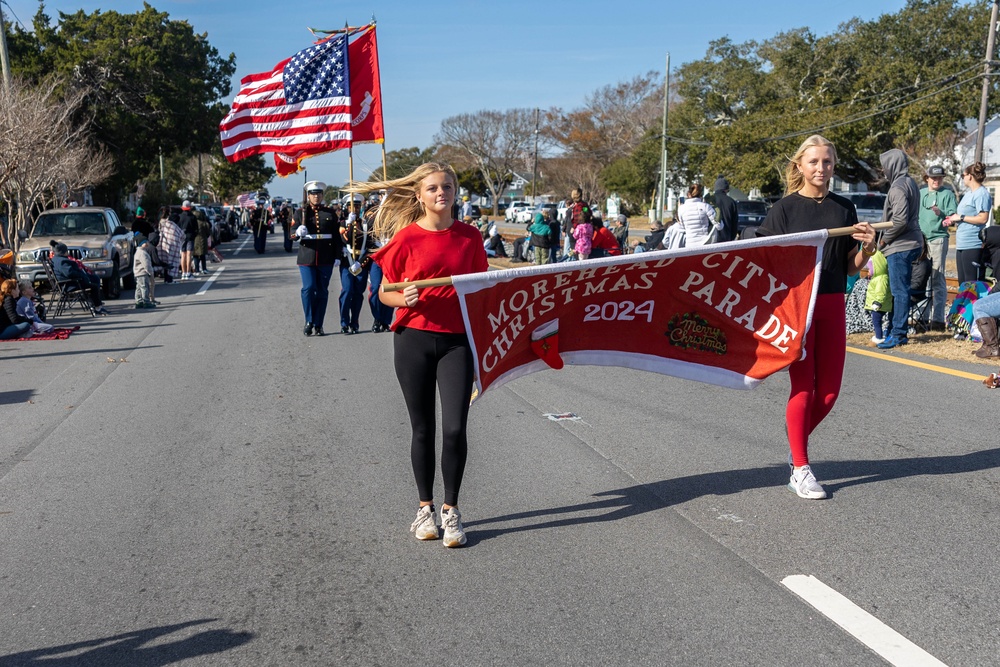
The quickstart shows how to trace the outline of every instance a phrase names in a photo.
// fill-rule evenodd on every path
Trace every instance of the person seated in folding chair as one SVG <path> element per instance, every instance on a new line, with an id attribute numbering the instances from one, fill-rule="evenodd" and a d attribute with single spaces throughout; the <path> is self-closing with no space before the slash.
<path id="1" fill-rule="evenodd" d="M 68 257 L 68 247 L 63 243 L 51 240 L 50 244 L 53 248 L 52 264 L 56 279 L 62 284 L 71 284 L 90 294 L 91 309 L 95 314 L 104 315 L 108 314 L 101 298 L 101 281 L 97 276 L 87 271 L 80 261 Z"/>

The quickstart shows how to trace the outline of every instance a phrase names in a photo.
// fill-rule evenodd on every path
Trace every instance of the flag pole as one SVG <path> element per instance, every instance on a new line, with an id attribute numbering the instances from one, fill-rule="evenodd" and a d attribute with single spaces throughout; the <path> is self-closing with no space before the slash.
<path id="1" fill-rule="evenodd" d="M 451 276 L 437 278 L 413 281 L 408 281 L 396 283 L 383 283 L 381 287 L 382 291 L 389 292 L 400 291 L 411 285 L 421 288 L 435 287 L 452 285 L 454 283 Z M 827 230 L 829 237 L 837 237 L 848 236 L 856 232 L 853 227 L 841 227 Z M 886 230 L 893 226 L 893 222 L 870 223 L 876 231 Z"/>

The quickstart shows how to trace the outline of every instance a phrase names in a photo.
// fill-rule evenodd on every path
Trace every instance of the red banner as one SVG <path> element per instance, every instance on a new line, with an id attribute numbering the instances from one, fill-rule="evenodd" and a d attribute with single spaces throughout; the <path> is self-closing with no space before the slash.
<path id="1" fill-rule="evenodd" d="M 376 27 L 372 25 L 350 43 L 348 56 L 349 60 L 351 95 L 352 143 L 384 143 L 384 133 L 376 34 Z"/>
<path id="2" fill-rule="evenodd" d="M 454 277 L 474 355 L 480 396 L 488 388 L 545 368 L 561 368 L 563 364 L 630 367 L 735 388 L 750 388 L 804 356 L 802 345 L 810 323 L 826 231 L 607 258 Z"/>

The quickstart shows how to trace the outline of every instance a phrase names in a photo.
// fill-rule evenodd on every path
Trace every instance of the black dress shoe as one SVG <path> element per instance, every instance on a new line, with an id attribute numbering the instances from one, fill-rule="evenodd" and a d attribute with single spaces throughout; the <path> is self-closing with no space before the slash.
<path id="1" fill-rule="evenodd" d="M 342 334 L 349 335 L 353 333 L 348 326 L 342 326 L 341 330 Z"/>
<path id="2" fill-rule="evenodd" d="M 317 326 L 314 330 L 314 334 L 317 336 L 323 336 L 326 334 L 321 326 Z"/>
<path id="3" fill-rule="evenodd" d="M 311 336 L 313 333 L 313 325 L 310 323 L 308 323 L 304 326 L 303 333 L 306 336 Z"/>
<path id="4" fill-rule="evenodd" d="M 371 329 L 372 333 L 379 333 L 383 330 L 382 327 L 381 323 L 377 322 L 375 322 L 372 327 Z"/>
<path id="5" fill-rule="evenodd" d="M 359 331 L 359 329 L 355 327 L 352 327 L 351 329 L 351 333 L 353 334 L 357 334 Z"/>

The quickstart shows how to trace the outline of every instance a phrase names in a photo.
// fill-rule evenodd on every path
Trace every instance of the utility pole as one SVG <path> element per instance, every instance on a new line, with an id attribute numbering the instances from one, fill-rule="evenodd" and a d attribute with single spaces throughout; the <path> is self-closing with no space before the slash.
<path id="1" fill-rule="evenodd" d="M 982 92 L 975 155 L 975 162 L 983 162 L 984 138 L 986 130 L 988 97 L 991 79 L 992 62 L 995 44 L 996 30 L 998 18 L 998 10 L 1000 10 L 1000 0 L 993 0 L 988 36 L 986 58 L 984 68 Z"/>
<path id="2" fill-rule="evenodd" d="M 6 37 L 6 28 L 3 16 L 2 5 L 0 5 L 0 69 L 2 69 L 3 84 L 5 89 L 9 90 L 11 86 L 11 75 Z"/>
<path id="3" fill-rule="evenodd" d="M 659 195 L 655 219 L 664 222 L 664 210 L 667 202 L 666 195 L 667 135 L 669 94 L 670 78 L 669 74 L 670 64 L 670 57 L 669 52 L 666 55 L 665 85 L 664 92 L 664 106 L 661 139 L 661 157 L 659 191 Z"/>
<path id="4" fill-rule="evenodd" d="M 164 162 L 164 158 L 162 150 L 162 145 L 159 148 L 159 164 L 160 174 L 161 196 L 165 197 L 166 193 L 165 176 Z"/>
<path id="5" fill-rule="evenodd" d="M 537 162 L 538 146 L 539 124 L 539 109 L 536 107 L 535 112 L 534 146 L 533 165 L 532 192 L 532 203 L 536 203 L 537 197 L 536 183 L 537 177 Z"/>

